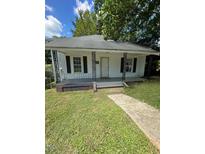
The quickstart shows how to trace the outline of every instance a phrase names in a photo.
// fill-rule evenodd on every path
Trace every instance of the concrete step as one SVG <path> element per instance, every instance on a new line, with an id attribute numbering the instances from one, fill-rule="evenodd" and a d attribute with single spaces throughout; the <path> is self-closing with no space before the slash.
<path id="1" fill-rule="evenodd" d="M 104 88 L 117 87 L 123 87 L 123 85 L 124 87 L 123 82 L 119 81 L 114 81 L 112 82 L 96 82 L 97 89 L 98 88 Z"/>

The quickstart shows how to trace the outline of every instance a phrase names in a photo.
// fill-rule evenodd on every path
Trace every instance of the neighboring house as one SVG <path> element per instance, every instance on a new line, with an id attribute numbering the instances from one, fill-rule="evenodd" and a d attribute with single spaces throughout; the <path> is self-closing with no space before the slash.
<path id="1" fill-rule="evenodd" d="M 70 80 L 81 81 L 85 80 L 94 81 L 102 79 L 118 79 L 125 80 L 129 78 L 136 78 L 143 77 L 144 75 L 146 56 L 151 55 L 159 55 L 159 52 L 151 49 L 134 44 L 126 42 L 121 42 L 109 40 L 104 40 L 102 35 L 91 35 L 90 36 L 86 36 L 67 38 L 58 38 L 50 42 L 46 43 L 46 49 L 51 51 L 52 60 L 53 64 L 54 76 L 57 83 L 61 83 Z"/>

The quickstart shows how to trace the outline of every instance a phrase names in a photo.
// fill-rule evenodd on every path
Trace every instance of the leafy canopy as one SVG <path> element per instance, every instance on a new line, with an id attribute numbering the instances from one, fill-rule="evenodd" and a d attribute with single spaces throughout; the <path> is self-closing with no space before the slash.
<path id="1" fill-rule="evenodd" d="M 77 36 L 90 35 L 96 34 L 96 14 L 88 11 L 88 10 L 84 12 L 83 11 L 79 11 L 79 17 L 76 16 L 74 21 L 72 23 L 74 27 L 75 28 L 71 30 L 73 34 L 73 36 Z"/>
<path id="2" fill-rule="evenodd" d="M 128 41 L 151 47 L 155 49 L 160 49 L 158 44 L 160 37 L 160 17 L 159 19 L 160 11 L 160 0 L 95 0 L 95 11 L 97 15 L 97 27 L 98 33 L 103 34 L 105 38 L 110 39 Z"/>

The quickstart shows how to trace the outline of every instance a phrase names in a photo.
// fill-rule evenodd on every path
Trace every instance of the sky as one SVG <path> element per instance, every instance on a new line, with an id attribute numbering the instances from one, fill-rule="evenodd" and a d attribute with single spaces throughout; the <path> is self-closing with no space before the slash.
<path id="1" fill-rule="evenodd" d="M 46 0 L 45 5 L 45 36 L 46 38 L 50 38 L 53 36 L 61 36 L 72 37 L 72 34 L 71 29 L 73 29 L 72 21 L 76 20 L 75 19 L 75 16 L 78 16 L 78 10 L 86 11 L 85 10 L 93 11 L 93 6 L 94 4 L 92 0 Z"/>

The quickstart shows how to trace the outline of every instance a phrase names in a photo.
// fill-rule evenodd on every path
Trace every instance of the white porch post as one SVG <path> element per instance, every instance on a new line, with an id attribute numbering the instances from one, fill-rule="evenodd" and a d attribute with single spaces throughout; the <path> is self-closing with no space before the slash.
<path id="1" fill-rule="evenodd" d="M 96 80 L 96 52 L 92 52 L 92 80 L 93 78 L 95 82 Z"/>
<path id="2" fill-rule="evenodd" d="M 55 82 L 55 84 L 57 80 L 56 79 L 56 73 L 54 60 L 53 56 L 53 52 L 52 49 L 50 50 L 52 61 L 53 73 Z"/>

